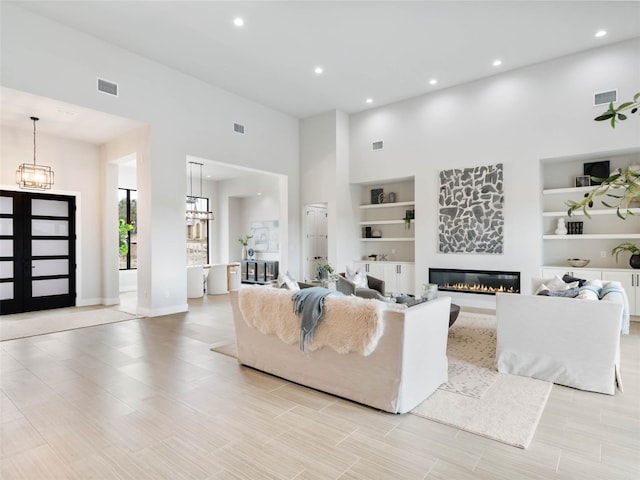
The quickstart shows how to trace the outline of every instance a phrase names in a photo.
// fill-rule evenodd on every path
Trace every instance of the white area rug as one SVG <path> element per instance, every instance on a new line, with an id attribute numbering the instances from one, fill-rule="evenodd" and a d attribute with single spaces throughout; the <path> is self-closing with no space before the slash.
<path id="1" fill-rule="evenodd" d="M 449 381 L 439 389 L 480 399 L 498 378 L 499 374 L 495 366 L 496 344 L 496 328 L 494 316 L 462 312 L 454 325 L 450 328 L 447 349 Z"/>
<path id="2" fill-rule="evenodd" d="M 520 448 L 526 448 L 532 440 L 552 387 L 550 382 L 523 377 L 498 373 L 495 367 L 495 316 L 461 312 L 457 322 L 450 328 L 447 352 L 450 364 L 449 381 L 410 413 Z"/>
<path id="3" fill-rule="evenodd" d="M 73 308 L 36 312 L 0 317 L 0 341 L 33 336 L 86 327 L 140 318 L 139 316 L 106 307 L 88 309 L 80 306 L 80 310 Z"/>

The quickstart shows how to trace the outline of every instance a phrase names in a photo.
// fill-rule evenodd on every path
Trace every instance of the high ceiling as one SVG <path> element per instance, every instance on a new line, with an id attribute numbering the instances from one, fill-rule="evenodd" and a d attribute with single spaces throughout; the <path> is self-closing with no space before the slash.
<path id="1" fill-rule="evenodd" d="M 640 36 L 640 1 L 465 1 L 254 1 L 117 1 L 74 0 L 2 1 L 33 12 L 290 115 L 301 118 L 336 109 L 350 114 L 563 56 Z M 31 115 L 39 115 L 38 132 L 99 144 L 141 125 L 134 121 L 1 87 L 0 117 L 3 125 L 32 130 Z M 228 178 L 255 173 L 226 168 L 205 160 L 203 176 L 214 178 Z M 245 20 L 242 28 L 233 24 L 237 16 Z M 607 30 L 606 36 L 595 37 L 598 30 Z M 491 65 L 497 59 L 503 60 L 500 66 Z M 315 67 L 322 67 L 322 74 L 315 74 Z"/>
<path id="2" fill-rule="evenodd" d="M 67 1 L 47 0 L 12 3 L 235 93 L 296 117 L 303 118 L 334 109 L 352 113 L 486 77 L 569 54 L 640 36 L 640 2 L 636 1 L 408 1 L 116 1 Z M 233 24 L 237 16 L 245 20 L 242 28 Z M 594 36 L 599 29 L 608 31 L 604 37 Z M 491 65 L 496 58 L 503 61 L 499 67 Z M 323 74 L 313 73 L 317 66 L 323 67 Z M 428 84 L 431 79 L 438 79 L 435 85 Z"/>

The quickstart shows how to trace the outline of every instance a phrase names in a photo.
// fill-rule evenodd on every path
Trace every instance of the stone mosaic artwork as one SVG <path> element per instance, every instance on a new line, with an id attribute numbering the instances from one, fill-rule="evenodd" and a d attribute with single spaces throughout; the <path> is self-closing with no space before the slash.
<path id="1" fill-rule="evenodd" d="M 439 252 L 444 253 L 470 253 L 503 254 L 503 234 L 504 222 L 502 209 L 504 200 L 503 187 L 503 171 L 502 164 L 470 168 L 445 170 L 440 172 L 439 221 Z"/>

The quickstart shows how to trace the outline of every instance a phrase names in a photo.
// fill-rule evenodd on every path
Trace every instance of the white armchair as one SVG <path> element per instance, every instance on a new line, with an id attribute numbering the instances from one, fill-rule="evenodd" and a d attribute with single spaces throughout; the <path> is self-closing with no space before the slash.
<path id="1" fill-rule="evenodd" d="M 620 357 L 620 334 L 623 306 L 622 295 L 615 294 L 607 300 L 595 300 L 498 293 L 496 297 L 497 337 L 497 366 L 499 372 L 536 378 L 584 390 L 614 395 Z"/>

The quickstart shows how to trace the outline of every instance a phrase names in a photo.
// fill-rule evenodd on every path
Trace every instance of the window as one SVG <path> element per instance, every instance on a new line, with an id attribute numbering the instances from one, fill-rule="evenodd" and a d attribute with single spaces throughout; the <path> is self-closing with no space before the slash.
<path id="1" fill-rule="evenodd" d="M 128 247 L 127 252 L 119 254 L 119 266 L 120 270 L 126 270 L 137 269 L 137 191 L 128 189 L 119 189 L 119 201 L 118 205 L 119 213 L 119 219 L 125 220 L 125 223 L 133 225 L 133 229 L 127 232 L 127 243 Z"/>
<path id="2" fill-rule="evenodd" d="M 187 249 L 187 265 L 204 265 L 209 263 L 208 242 L 208 238 L 209 220 L 205 218 L 198 218 L 197 213 L 187 218 L 186 223 Z M 186 206 L 187 212 L 200 212 L 204 213 L 209 212 L 209 199 L 204 197 L 198 197 L 188 196 Z"/>

